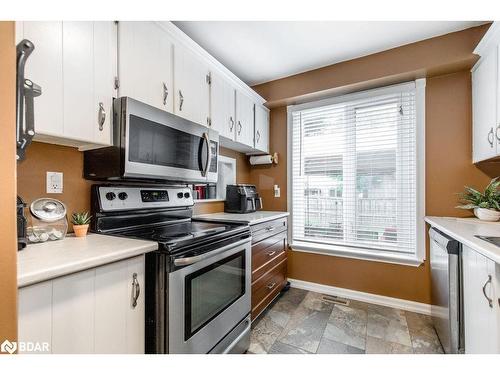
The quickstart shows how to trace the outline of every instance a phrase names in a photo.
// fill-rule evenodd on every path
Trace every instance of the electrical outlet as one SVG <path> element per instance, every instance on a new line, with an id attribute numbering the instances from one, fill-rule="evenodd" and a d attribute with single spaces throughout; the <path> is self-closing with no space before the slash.
<path id="1" fill-rule="evenodd" d="M 55 193 L 59 194 L 63 193 L 63 173 L 61 172 L 47 172 L 46 179 L 46 192 L 49 193 Z"/>
<path id="2" fill-rule="evenodd" d="M 275 198 L 279 198 L 280 196 L 280 187 L 278 185 L 274 185 L 274 196 Z"/>

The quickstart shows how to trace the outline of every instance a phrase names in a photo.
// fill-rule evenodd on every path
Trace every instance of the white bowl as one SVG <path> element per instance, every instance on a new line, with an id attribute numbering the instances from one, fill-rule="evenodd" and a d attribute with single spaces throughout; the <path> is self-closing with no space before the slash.
<path id="1" fill-rule="evenodd" d="M 474 215 L 479 219 L 485 221 L 493 221 L 491 222 L 498 221 L 500 218 L 500 211 L 492 210 L 493 209 L 479 208 L 475 208 L 474 211 Z"/>

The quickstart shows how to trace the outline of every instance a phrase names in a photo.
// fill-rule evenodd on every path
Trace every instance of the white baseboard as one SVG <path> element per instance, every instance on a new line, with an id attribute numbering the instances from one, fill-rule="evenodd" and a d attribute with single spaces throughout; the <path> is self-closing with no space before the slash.
<path id="1" fill-rule="evenodd" d="M 345 298 L 352 299 L 363 302 L 375 304 L 414 312 L 427 315 L 431 315 L 431 306 L 428 304 L 379 295 L 353 290 L 326 285 L 305 281 L 288 278 L 288 280 L 291 284 L 292 287 L 305 290 L 312 291 L 324 294 L 333 295 Z"/>

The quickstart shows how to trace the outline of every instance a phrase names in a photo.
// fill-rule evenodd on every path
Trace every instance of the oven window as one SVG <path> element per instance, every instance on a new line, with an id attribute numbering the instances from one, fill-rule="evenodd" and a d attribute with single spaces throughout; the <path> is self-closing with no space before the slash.
<path id="1" fill-rule="evenodd" d="M 201 167 L 200 155 L 204 146 L 204 141 L 202 137 L 197 136 L 151 121 L 138 117 L 134 115 L 130 115 L 129 144 L 129 161 L 134 162 L 187 169 L 199 171 Z"/>
<path id="2" fill-rule="evenodd" d="M 185 339 L 186 341 L 239 298 L 245 294 L 245 251 L 241 251 L 231 256 L 186 276 L 185 285 Z"/>

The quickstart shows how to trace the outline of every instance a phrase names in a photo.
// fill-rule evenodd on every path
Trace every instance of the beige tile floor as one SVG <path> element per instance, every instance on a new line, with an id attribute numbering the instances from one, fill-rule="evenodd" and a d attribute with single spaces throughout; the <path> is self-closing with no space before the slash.
<path id="1" fill-rule="evenodd" d="M 281 296 L 253 323 L 249 353 L 290 354 L 326 354 L 399 353 L 403 354 L 420 353 L 443 353 L 442 349 L 429 316 L 401 310 L 351 300 L 348 306 L 326 302 L 322 298 L 322 294 L 292 288 Z"/>

